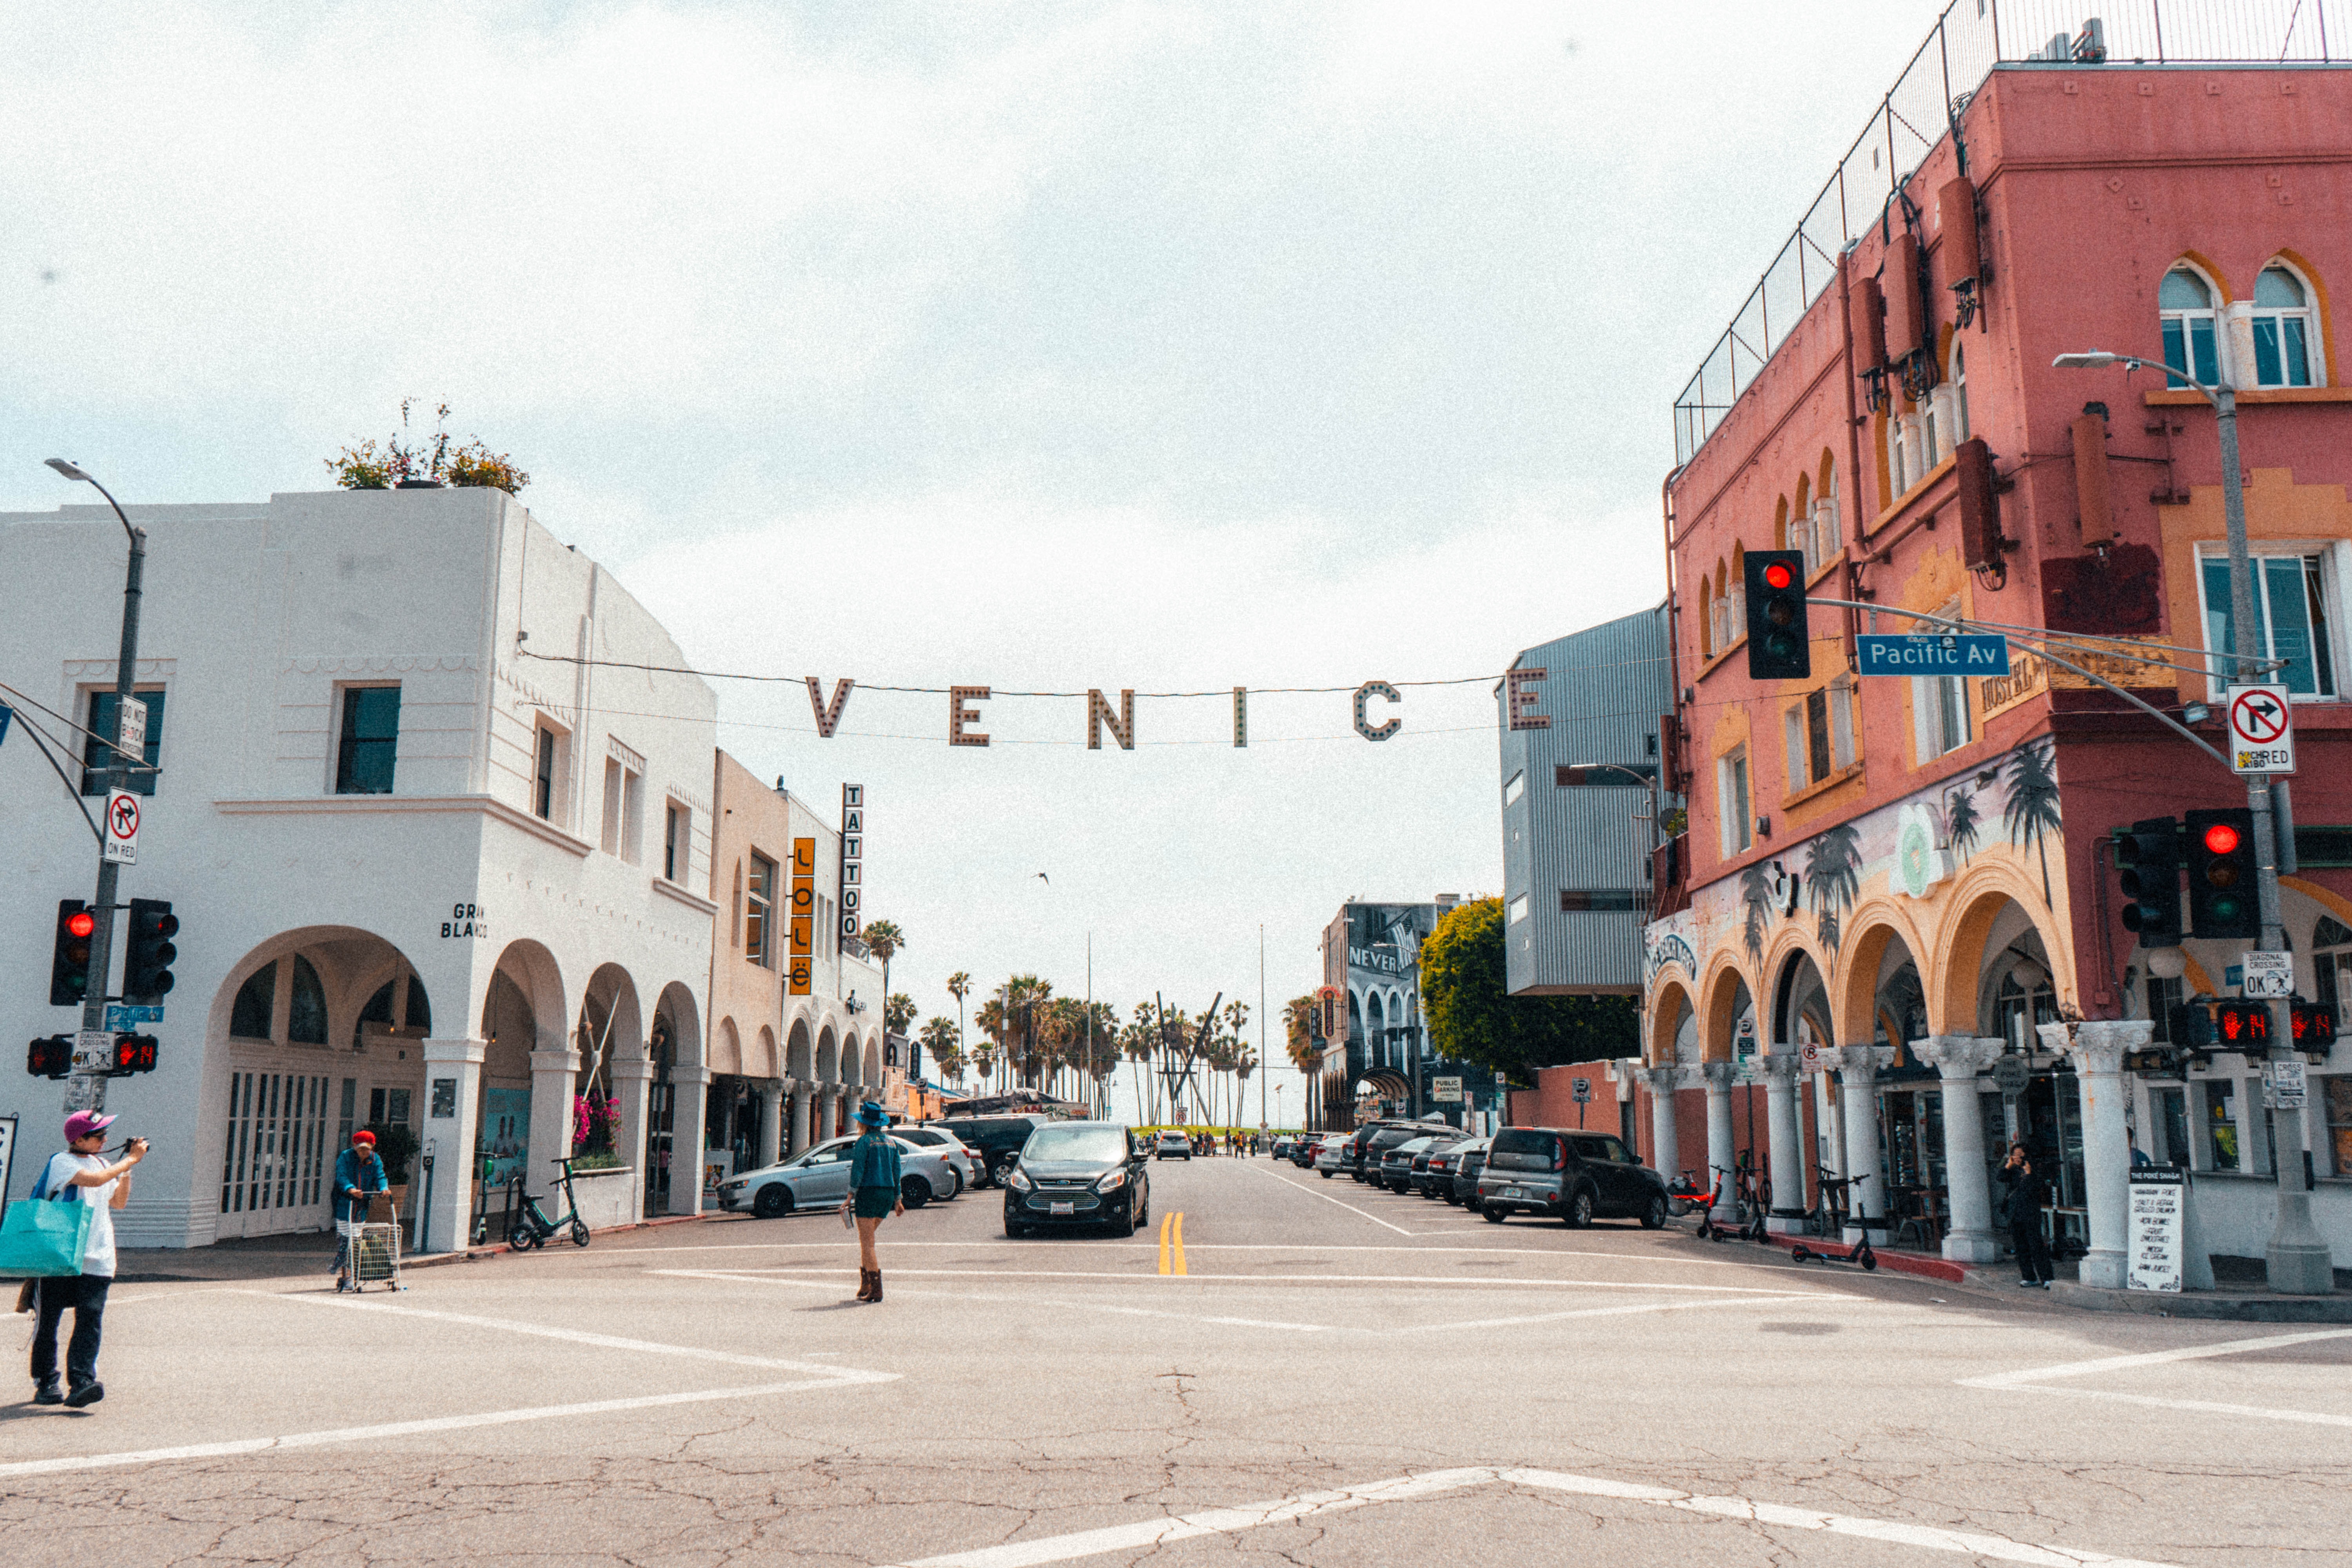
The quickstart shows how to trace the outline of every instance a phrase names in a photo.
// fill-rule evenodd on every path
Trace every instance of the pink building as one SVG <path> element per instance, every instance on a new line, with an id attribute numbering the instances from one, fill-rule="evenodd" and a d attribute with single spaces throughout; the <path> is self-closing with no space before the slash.
<path id="1" fill-rule="evenodd" d="M 2054 1234 L 2091 1282 L 2122 1283 L 2125 1174 L 2134 1151 L 2195 1169 L 2198 1214 L 2211 1254 L 2260 1259 L 2279 1199 L 2273 1164 L 2313 1152 L 2316 1220 L 2339 1262 L 2352 1264 L 2352 1046 L 2309 1040 L 2312 1093 L 2302 1110 L 2264 1110 L 2261 1058 L 2183 1051 L 2171 1036 L 2175 1003 L 2235 995 L 2241 940 L 2196 940 L 2151 956 L 2121 924 L 2109 829 L 2194 808 L 2244 805 L 2243 782 L 2171 730 L 2059 661 L 2098 674 L 2216 741 L 2229 595 L 2215 416 L 2203 396 L 2157 374 L 2053 369 L 2054 354 L 2098 348 L 2173 363 L 2235 385 L 2263 641 L 2292 690 L 2300 768 L 2292 784 L 2296 859 L 2283 897 L 2300 995 L 2332 1004 L 2352 952 L 2352 374 L 2331 293 L 2352 279 L 2352 11 L 2171 0 L 2099 28 L 2036 4 L 1951 8 L 1677 406 L 1680 464 L 1666 486 L 1678 709 L 1671 758 L 1689 811 L 1645 944 L 1645 1086 L 1704 1091 L 1708 1163 L 1728 1165 L 1749 1139 L 1730 1109 L 1738 1084 L 1764 1083 L 1775 1223 L 1793 1228 L 1826 1169 L 1862 1181 L 1856 1208 L 1961 1260 L 1993 1260 L 1990 1172 L 2012 1137 L 2058 1176 Z M 1996 677 L 1861 675 L 1856 635 L 1914 630 L 1899 609 L 2053 632 Z M 1747 675 L 1743 556 L 1761 548 L 1801 551 L 1810 595 L 1870 607 L 1811 609 L 1810 679 L 1759 683 Z M 1702 1165 L 1661 1110 L 1649 1152 L 1662 1168 Z M 2027 1087 L 2007 1101 L 1986 1071 L 2003 1054 L 2021 1058 Z M 2168 41 L 2238 59 L 2168 58 Z"/>

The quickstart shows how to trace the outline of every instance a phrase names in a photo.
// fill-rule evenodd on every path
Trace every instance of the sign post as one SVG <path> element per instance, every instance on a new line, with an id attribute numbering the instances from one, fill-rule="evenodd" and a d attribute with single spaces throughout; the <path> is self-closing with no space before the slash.
<path id="1" fill-rule="evenodd" d="M 2183 1288 L 2184 1218 L 2186 1190 L 2183 1171 L 2168 1165 L 2134 1168 L 2129 1173 L 2127 1289 L 2179 1292 Z"/>
<path id="2" fill-rule="evenodd" d="M 1991 1075 L 2003 1100 L 2005 1140 L 2013 1141 L 2018 1137 L 2017 1101 L 2027 1086 L 2030 1074 L 2024 1057 L 2006 1053 L 1994 1061 Z"/>
<path id="3" fill-rule="evenodd" d="M 1580 1130 L 1583 1130 L 1586 1114 L 1585 1107 L 1591 1098 L 1591 1079 L 1584 1077 L 1578 1077 L 1571 1079 L 1573 1100 L 1578 1108 L 1578 1125 Z"/>
<path id="4" fill-rule="evenodd" d="M 2231 768 L 2238 774 L 2292 774 L 2295 770 L 2291 704 L 2284 685 L 2229 685 L 2226 706 Z"/>

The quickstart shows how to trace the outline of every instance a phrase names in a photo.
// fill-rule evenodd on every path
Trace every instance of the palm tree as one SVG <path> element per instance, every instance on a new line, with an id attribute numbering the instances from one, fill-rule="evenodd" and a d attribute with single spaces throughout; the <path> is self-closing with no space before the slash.
<path id="1" fill-rule="evenodd" d="M 2041 742 L 2021 747 L 2013 753 L 2003 817 L 2012 843 L 2022 845 L 2029 842 L 2038 850 L 2046 905 L 2051 902 L 2052 893 L 2047 865 L 2045 836 L 2063 832 L 2058 787 L 2051 767 L 2053 752 Z"/>
<path id="2" fill-rule="evenodd" d="M 964 1014 L 965 1001 L 971 986 L 971 978 L 969 973 L 960 970 L 947 978 L 946 988 L 958 1000 L 959 1011 L 957 1025 L 957 1047 L 959 1058 L 962 1056 L 964 1048 Z"/>
<path id="3" fill-rule="evenodd" d="M 964 1064 L 958 1025 L 941 1016 L 934 1016 L 924 1024 L 919 1038 L 921 1043 L 929 1047 L 942 1078 L 950 1078 L 960 1082 Z"/>
<path id="4" fill-rule="evenodd" d="M 885 1015 L 886 1031 L 902 1027 L 889 1022 L 889 1012 L 892 1000 L 889 980 L 891 960 L 907 943 L 905 933 L 896 922 L 887 919 L 866 921 L 860 933 L 866 946 L 880 958 L 883 969 L 883 993 L 886 999 Z M 909 1063 L 909 1079 L 919 1075 L 919 1059 Z"/>

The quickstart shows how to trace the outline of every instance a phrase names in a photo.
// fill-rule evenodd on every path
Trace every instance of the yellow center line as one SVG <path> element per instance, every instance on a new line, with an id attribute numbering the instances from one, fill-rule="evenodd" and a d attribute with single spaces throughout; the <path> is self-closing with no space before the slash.
<path id="1" fill-rule="evenodd" d="M 1172 1227 L 1173 1273 L 1182 1277 L 1188 1273 L 1183 1246 L 1182 1230 L 1183 1211 L 1177 1211 L 1171 1216 Z"/>

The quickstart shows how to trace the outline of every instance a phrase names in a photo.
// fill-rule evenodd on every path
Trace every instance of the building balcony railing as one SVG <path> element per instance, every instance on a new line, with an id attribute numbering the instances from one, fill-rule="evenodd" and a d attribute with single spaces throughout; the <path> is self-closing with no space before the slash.
<path id="1" fill-rule="evenodd" d="M 2043 61 L 2068 66 L 2166 64 L 2321 64 L 2352 61 L 2352 0 L 1952 0 L 1675 403 L 1676 464 L 1689 463 L 1835 275 L 1837 255 L 1879 217 L 1896 191 L 1950 130 L 1996 64 Z"/>

